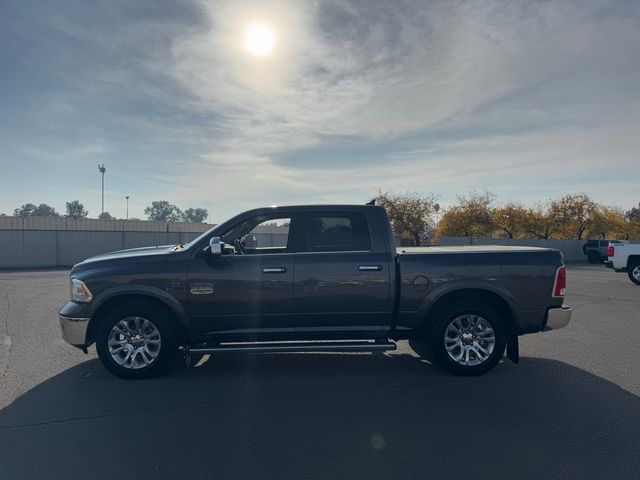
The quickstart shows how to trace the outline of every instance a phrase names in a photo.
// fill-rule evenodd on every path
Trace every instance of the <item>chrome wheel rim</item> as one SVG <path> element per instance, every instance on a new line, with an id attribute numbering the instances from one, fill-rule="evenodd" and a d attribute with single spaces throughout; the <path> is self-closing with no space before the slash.
<path id="1" fill-rule="evenodd" d="M 155 324 L 148 319 L 141 317 L 127 317 L 117 322 L 112 328 L 109 334 L 108 341 L 108 347 L 110 355 L 114 362 L 123 367 L 129 369 L 139 369 L 147 367 L 154 363 L 158 357 L 161 347 L 161 336 L 159 331 Z"/>
<path id="2" fill-rule="evenodd" d="M 472 314 L 466 314 L 457 317 L 450 322 L 445 330 L 444 339 L 444 345 L 447 353 L 452 360 L 458 364 L 466 366 L 475 366 L 484 363 L 491 355 L 494 349 L 496 341 L 495 333 L 490 323 L 484 318 L 478 315 Z"/>
<path id="3" fill-rule="evenodd" d="M 636 266 L 635 266 L 632 271 L 632 276 L 638 281 L 640 281 L 640 265 Z"/>

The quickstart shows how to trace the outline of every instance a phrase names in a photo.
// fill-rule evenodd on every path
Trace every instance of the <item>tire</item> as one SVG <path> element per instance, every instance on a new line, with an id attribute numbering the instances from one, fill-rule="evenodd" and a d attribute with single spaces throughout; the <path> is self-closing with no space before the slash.
<path id="1" fill-rule="evenodd" d="M 630 281 L 637 285 L 640 285 L 640 262 L 629 263 L 627 270 L 627 271 Z"/>
<path id="2" fill-rule="evenodd" d="M 109 372 L 121 378 L 132 379 L 150 378 L 164 372 L 175 358 L 178 351 L 177 337 L 170 312 L 160 306 L 148 302 L 138 301 L 124 303 L 114 308 L 106 314 L 97 329 L 96 342 L 98 356 L 101 362 Z M 108 346 L 111 340 L 112 346 Z"/>
<path id="3" fill-rule="evenodd" d="M 599 263 L 601 262 L 601 258 L 599 254 L 596 252 L 592 250 L 593 251 L 589 251 L 588 256 L 588 262 L 594 264 Z"/>
<path id="4" fill-rule="evenodd" d="M 459 303 L 441 311 L 436 316 L 431 330 L 430 341 L 431 351 L 437 363 L 453 374 L 465 376 L 475 376 L 484 374 L 496 366 L 503 356 L 506 346 L 507 332 L 504 323 L 494 309 L 478 300 L 468 300 Z"/>

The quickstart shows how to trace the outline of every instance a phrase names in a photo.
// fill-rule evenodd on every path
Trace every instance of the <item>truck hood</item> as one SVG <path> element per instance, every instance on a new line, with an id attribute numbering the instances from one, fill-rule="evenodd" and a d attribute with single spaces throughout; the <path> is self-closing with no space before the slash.
<path id="1" fill-rule="evenodd" d="M 131 261 L 137 262 L 137 261 L 160 260 L 162 256 L 168 255 L 173 251 L 174 245 L 164 245 L 162 246 L 145 247 L 121 250 L 98 255 L 90 257 L 75 265 L 72 270 L 72 274 L 77 271 L 95 268 L 105 263 L 110 264 Z"/>

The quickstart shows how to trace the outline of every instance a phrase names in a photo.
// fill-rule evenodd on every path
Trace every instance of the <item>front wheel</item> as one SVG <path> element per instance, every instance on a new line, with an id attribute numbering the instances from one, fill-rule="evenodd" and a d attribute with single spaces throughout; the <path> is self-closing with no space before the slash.
<path id="1" fill-rule="evenodd" d="M 505 350 L 507 335 L 505 325 L 495 310 L 490 307 L 474 302 L 463 302 L 444 310 L 438 314 L 431 332 L 431 350 L 436 361 L 443 367 L 455 375 L 473 376 L 483 374 L 492 369 L 501 359 Z"/>
<path id="2" fill-rule="evenodd" d="M 113 374 L 122 378 L 148 378 L 162 372 L 176 356 L 177 350 L 176 337 L 173 331 L 168 312 L 157 306 L 140 302 L 131 302 L 119 306 L 108 313 L 98 327 L 96 342 L 98 356 L 102 364 Z"/>
<path id="3" fill-rule="evenodd" d="M 634 284 L 639 285 L 640 285 L 640 263 L 633 263 L 628 266 L 627 271 L 629 278 Z"/>

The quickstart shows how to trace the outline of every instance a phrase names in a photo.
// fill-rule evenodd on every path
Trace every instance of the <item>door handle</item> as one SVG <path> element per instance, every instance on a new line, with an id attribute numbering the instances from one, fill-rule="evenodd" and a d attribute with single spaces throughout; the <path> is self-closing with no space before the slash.
<path id="1" fill-rule="evenodd" d="M 358 268 L 359 271 L 381 271 L 382 269 L 382 265 L 360 265 Z"/>
<path id="2" fill-rule="evenodd" d="M 285 267 L 264 267 L 266 268 L 262 268 L 262 272 L 265 273 L 285 273 L 287 272 L 287 268 Z"/>

